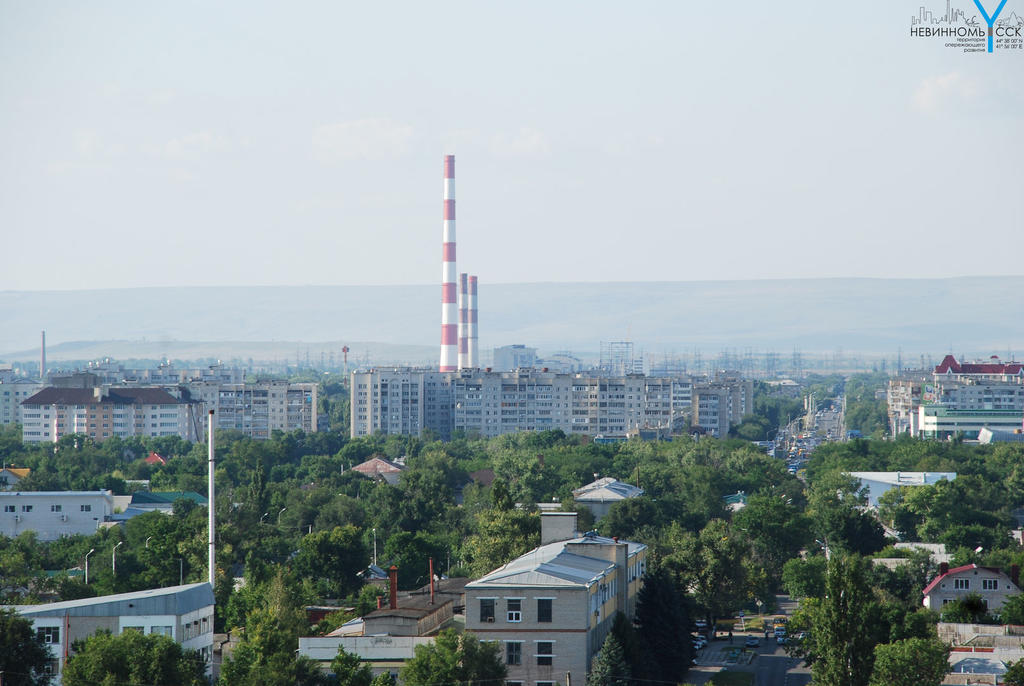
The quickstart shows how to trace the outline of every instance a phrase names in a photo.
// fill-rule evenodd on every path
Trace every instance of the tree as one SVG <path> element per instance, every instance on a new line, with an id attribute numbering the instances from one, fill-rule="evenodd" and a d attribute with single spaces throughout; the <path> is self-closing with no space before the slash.
<path id="1" fill-rule="evenodd" d="M 540 518 L 537 514 L 518 509 L 501 510 L 496 509 L 484 511 L 477 517 L 477 532 L 466 541 L 464 552 L 469 559 L 473 576 L 482 576 L 537 546 L 540 541 Z"/>
<path id="2" fill-rule="evenodd" d="M 696 535 L 689 532 L 680 532 L 677 526 L 673 525 L 674 533 L 670 533 L 670 539 L 674 538 L 675 550 L 666 557 L 664 563 L 668 571 L 673 575 L 678 586 L 690 589 L 698 605 L 703 611 L 710 625 L 718 618 L 730 614 L 748 599 L 747 569 L 744 563 L 748 550 L 747 542 L 735 533 L 727 522 L 716 519 L 711 521 Z"/>
<path id="3" fill-rule="evenodd" d="M 1000 616 L 1000 620 L 1003 624 L 1020 625 L 1024 624 L 1024 594 L 1017 594 L 1008 598 L 1004 603 L 999 612 Z"/>
<path id="4" fill-rule="evenodd" d="M 303 537 L 299 547 L 299 553 L 295 559 L 295 570 L 301 577 L 315 580 L 319 592 L 324 596 L 336 598 L 346 597 L 360 588 L 363 582 L 356 575 L 364 569 L 368 561 L 369 555 L 359 530 L 353 525 L 338 526 L 328 531 L 318 531 Z"/>
<path id="5" fill-rule="evenodd" d="M 893 643 L 876 645 L 874 653 L 875 661 L 870 682 L 871 686 L 889 686 L 896 683 L 902 686 L 940 686 L 949 671 L 948 655 L 950 648 L 936 638 L 911 638 Z"/>
<path id="6" fill-rule="evenodd" d="M 776 495 L 773 488 L 768 492 L 752 495 L 745 506 L 733 516 L 733 526 L 745 532 L 750 541 L 754 559 L 766 574 L 773 591 L 778 588 L 786 561 L 797 557 L 799 552 L 809 541 L 809 521 L 784 494 Z"/>
<path id="7" fill-rule="evenodd" d="M 874 612 L 877 608 L 869 582 L 869 562 L 857 556 L 834 555 L 828 562 L 823 597 L 801 605 L 806 611 L 801 622 L 806 622 L 809 635 L 804 645 L 798 646 L 810 658 L 814 684 L 822 686 L 867 686 L 872 672 L 875 645 L 879 642 L 877 637 L 878 623 Z"/>
<path id="8" fill-rule="evenodd" d="M 987 605 L 984 599 L 977 593 L 970 593 L 943 606 L 941 615 L 944 622 L 967 623 L 989 623 L 991 619 L 988 613 Z"/>
<path id="9" fill-rule="evenodd" d="M 644 577 L 644 584 L 637 595 L 636 618 L 641 644 L 647 648 L 643 666 L 633 663 L 639 670 L 647 673 L 646 678 L 658 681 L 679 683 L 689 668 L 694 649 L 690 637 L 690 617 L 680 592 L 664 570 L 656 569 Z"/>
<path id="10" fill-rule="evenodd" d="M 782 577 L 782 584 L 787 593 L 794 598 L 819 597 L 824 594 L 824 583 L 826 568 L 826 559 L 819 555 L 801 559 L 796 557 L 787 561 L 783 566 Z"/>
<path id="11" fill-rule="evenodd" d="M 1005 686 L 1024 686 L 1024 658 L 1008 665 L 1007 671 L 1003 675 L 1003 682 Z"/>
<path id="12" fill-rule="evenodd" d="M 31 621 L 19 616 L 12 610 L 0 609 L 0 674 L 4 674 L 4 683 L 8 686 L 44 686 L 50 683 L 50 677 L 44 673 L 51 658 L 48 648 L 35 630 Z"/>
<path id="13" fill-rule="evenodd" d="M 339 646 L 338 653 L 331 663 L 331 670 L 335 675 L 337 686 L 370 686 L 373 680 L 373 676 L 369 665 L 363 664 L 359 656 L 348 652 Z"/>
<path id="14" fill-rule="evenodd" d="M 614 633 L 609 633 L 595 659 L 593 668 L 587 677 L 586 686 L 628 686 L 631 682 L 632 673 L 625 659 L 622 647 Z"/>
<path id="15" fill-rule="evenodd" d="M 508 672 L 500 656 L 500 649 L 497 643 L 483 643 L 470 633 L 457 634 L 454 629 L 446 629 L 439 633 L 433 645 L 416 645 L 414 656 L 401 671 L 402 682 L 411 686 L 424 686 L 442 683 L 458 683 L 465 686 L 489 686 L 502 681 Z"/>
<path id="16" fill-rule="evenodd" d="M 62 677 L 64 686 L 112 686 L 123 683 L 140 684 L 173 684 L 185 686 L 206 686 L 205 663 L 198 651 L 183 650 L 180 644 L 167 636 L 156 634 L 145 635 L 138 631 L 126 631 L 116 637 L 107 632 L 100 632 L 84 640 L 75 642 L 73 654 L 65 665 Z"/>

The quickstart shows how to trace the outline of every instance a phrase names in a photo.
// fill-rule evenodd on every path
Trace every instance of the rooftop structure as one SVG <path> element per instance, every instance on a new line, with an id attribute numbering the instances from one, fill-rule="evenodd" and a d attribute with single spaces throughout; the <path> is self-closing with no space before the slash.
<path id="1" fill-rule="evenodd" d="M 643 489 L 628 483 L 620 481 L 611 477 L 604 477 L 573 491 L 574 503 L 588 507 L 592 512 L 597 521 L 608 513 L 612 505 L 627 499 L 638 497 L 644 493 Z"/>
<path id="2" fill-rule="evenodd" d="M 869 506 L 877 508 L 879 498 L 886 492 L 895 487 L 930 485 L 946 480 L 956 480 L 957 472 L 910 472 L 896 471 L 894 472 L 848 472 L 850 476 L 859 480 L 867 492 Z"/>

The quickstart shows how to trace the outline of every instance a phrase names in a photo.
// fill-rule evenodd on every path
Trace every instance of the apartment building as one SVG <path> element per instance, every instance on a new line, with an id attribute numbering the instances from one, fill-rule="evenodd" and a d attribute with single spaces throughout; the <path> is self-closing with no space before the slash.
<path id="1" fill-rule="evenodd" d="M 9 375 L 0 377 L 0 425 L 22 424 L 22 402 L 37 393 L 46 386 L 42 383 Z"/>
<path id="2" fill-rule="evenodd" d="M 194 403 L 180 400 L 160 388 L 124 387 L 113 388 L 103 386 L 92 388 L 44 388 L 22 402 L 22 433 L 24 442 L 57 442 L 63 435 L 82 434 L 99 441 L 114 436 L 179 436 L 188 440 L 196 440 L 201 433 L 201 421 Z"/>
<path id="3" fill-rule="evenodd" d="M 353 372 L 351 391 L 351 431 L 353 437 L 377 433 L 420 435 L 427 428 L 446 440 L 455 431 L 489 437 L 520 431 L 556 430 L 593 436 L 623 436 L 644 429 L 672 429 L 689 410 L 697 387 L 689 377 L 650 377 L 639 374 L 617 376 L 598 373 L 564 373 L 526 367 L 507 372 L 471 370 L 444 373 L 412 368 L 394 368 Z M 725 394 L 721 404 L 722 418 L 718 421 L 735 423 L 751 411 L 753 387 L 749 380 L 725 378 L 714 386 Z"/>
<path id="4" fill-rule="evenodd" d="M 118 636 L 127 631 L 170 636 L 184 648 L 199 651 L 207 663 L 207 675 L 212 675 L 212 659 L 214 599 L 212 587 L 207 582 L 45 604 L 12 606 L 16 613 L 32 622 L 38 634 L 46 643 L 52 658 L 49 670 L 59 684 L 66 660 L 74 653 L 75 642 L 89 637 L 102 629 Z"/>
<path id="5" fill-rule="evenodd" d="M 894 436 L 904 433 L 919 437 L 943 439 L 958 435 L 974 440 L 982 429 L 1003 430 L 1019 428 L 1024 417 L 1024 367 L 1019 363 L 1001 363 L 994 357 L 987 363 L 960 363 L 952 355 L 948 355 L 931 371 L 906 372 L 890 380 L 887 391 L 889 422 Z"/>
<path id="6" fill-rule="evenodd" d="M 616 613 L 622 611 L 631 620 L 635 615 L 636 596 L 641 587 L 646 565 L 647 548 L 644 544 L 576 533 L 576 513 L 543 513 L 541 546 L 466 585 L 466 628 L 482 640 L 499 642 L 508 671 L 505 683 L 517 686 L 553 686 L 571 679 L 573 683 L 583 683 L 610 629 Z"/>
<path id="7" fill-rule="evenodd" d="M 27 531 L 34 531 L 39 541 L 51 541 L 72 535 L 93 535 L 101 523 L 109 521 L 114 512 L 114 496 L 110 490 L 95 491 L 0 491 L 0 535 L 14 538 Z"/>
<path id="8" fill-rule="evenodd" d="M 496 371 L 513 371 L 522 368 L 532 368 L 537 366 L 537 349 L 520 344 L 516 344 L 494 348 L 493 353 L 492 369 Z"/>
<path id="9" fill-rule="evenodd" d="M 753 382 L 735 375 L 721 376 L 713 382 L 696 384 L 692 388 L 691 402 L 693 410 L 693 425 L 699 428 L 709 435 L 717 437 L 726 437 L 731 428 L 753 413 Z"/>
<path id="10" fill-rule="evenodd" d="M 199 404 L 204 426 L 209 410 L 214 410 L 215 429 L 236 430 L 254 439 L 268 439 L 275 430 L 286 431 L 301 430 L 308 433 L 318 431 L 318 385 L 314 383 L 292 383 L 282 380 L 268 380 L 246 383 L 225 383 L 218 381 L 200 381 L 190 382 L 179 387 L 183 397 Z"/>

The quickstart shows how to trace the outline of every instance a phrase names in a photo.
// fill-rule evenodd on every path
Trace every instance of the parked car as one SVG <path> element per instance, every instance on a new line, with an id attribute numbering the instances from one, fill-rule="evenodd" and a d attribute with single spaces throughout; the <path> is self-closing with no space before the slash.
<path id="1" fill-rule="evenodd" d="M 744 647 L 753 647 L 755 648 L 760 646 L 760 640 L 755 636 L 748 636 L 745 640 Z"/>

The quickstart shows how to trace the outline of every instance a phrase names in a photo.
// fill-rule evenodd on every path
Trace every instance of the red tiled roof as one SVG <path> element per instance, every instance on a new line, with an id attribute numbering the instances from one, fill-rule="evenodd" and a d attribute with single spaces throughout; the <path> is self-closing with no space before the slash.
<path id="1" fill-rule="evenodd" d="M 1011 363 L 959 363 L 952 354 L 945 356 L 940 364 L 935 367 L 935 373 L 977 374 L 1024 374 L 1024 364 L 1015 362 Z"/>
<path id="2" fill-rule="evenodd" d="M 1001 569 L 994 567 L 984 567 L 974 563 L 950 569 L 944 574 L 940 574 L 927 585 L 922 592 L 923 595 L 927 595 L 937 587 L 941 580 L 948 576 L 974 569 L 980 569 L 1005 576 Z"/>
<path id="3" fill-rule="evenodd" d="M 374 457 L 356 466 L 352 467 L 353 470 L 371 476 L 375 476 L 384 473 L 391 473 L 403 471 L 403 466 L 381 457 Z"/>
<path id="4" fill-rule="evenodd" d="M 149 464 L 158 464 L 165 465 L 167 460 L 154 451 L 151 451 L 148 457 L 144 461 Z"/>

